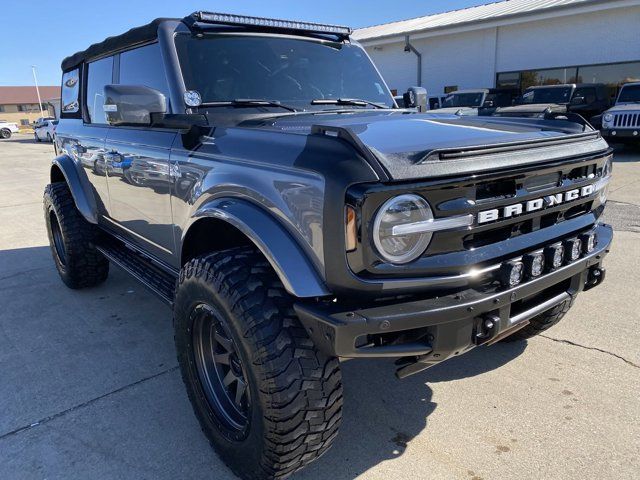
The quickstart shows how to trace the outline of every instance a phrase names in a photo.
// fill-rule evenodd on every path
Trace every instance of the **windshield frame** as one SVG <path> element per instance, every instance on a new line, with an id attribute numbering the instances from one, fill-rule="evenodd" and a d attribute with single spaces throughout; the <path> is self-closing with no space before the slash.
<path id="1" fill-rule="evenodd" d="M 378 83 L 382 91 L 381 96 L 386 97 L 386 102 L 374 102 L 384 105 L 386 109 L 397 109 L 398 107 L 390 90 L 384 78 L 366 50 L 357 42 L 350 40 L 341 41 L 290 34 L 263 32 L 234 32 L 207 31 L 199 32 L 197 36 L 189 32 L 176 32 L 173 36 L 173 47 L 176 54 L 176 64 L 183 93 L 189 90 L 188 76 L 185 71 L 181 56 L 181 50 L 178 44 L 179 39 L 189 38 L 203 40 L 200 34 L 204 35 L 204 40 L 210 39 L 238 37 L 243 38 L 270 38 L 283 39 L 329 46 L 338 45 L 342 48 L 356 48 L 368 63 L 377 79 L 375 83 Z M 217 112 L 236 115 L 245 110 L 247 114 L 254 115 L 258 112 L 280 110 L 279 114 L 285 115 L 292 114 L 338 111 L 345 111 L 344 105 L 314 105 L 310 102 L 316 98 L 310 98 L 304 108 L 298 108 L 298 112 L 283 112 L 278 107 L 265 105 L 245 106 L 239 111 L 236 107 L 231 106 L 214 109 Z M 202 98 L 202 104 L 232 102 L 237 99 L 213 100 Z M 366 106 L 350 106 L 348 110 L 377 110 L 378 108 L 368 105 Z M 289 104 L 288 100 L 276 98 L 259 98 L 255 100 L 275 101 Z M 187 110 L 196 111 L 200 108 L 187 106 Z M 213 113 L 211 109 L 206 113 Z M 334 97 L 326 97 L 331 100 Z M 231 108 L 236 111 L 230 112 Z"/>

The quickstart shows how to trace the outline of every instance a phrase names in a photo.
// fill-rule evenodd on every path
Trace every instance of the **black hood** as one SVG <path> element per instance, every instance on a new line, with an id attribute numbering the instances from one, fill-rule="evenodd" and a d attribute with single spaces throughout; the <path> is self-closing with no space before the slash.
<path id="1" fill-rule="evenodd" d="M 391 111 L 358 111 L 336 114 L 318 114 L 287 116 L 253 125 L 257 127 L 289 133 L 333 136 L 350 143 L 371 161 L 378 162 L 388 174 L 389 179 L 406 179 L 429 176 L 437 176 L 509 166 L 515 161 L 521 164 L 541 161 L 577 153 L 606 150 L 608 146 L 598 133 L 583 125 L 561 120 L 484 117 L 465 117 L 437 114 L 421 114 L 401 110 Z"/>

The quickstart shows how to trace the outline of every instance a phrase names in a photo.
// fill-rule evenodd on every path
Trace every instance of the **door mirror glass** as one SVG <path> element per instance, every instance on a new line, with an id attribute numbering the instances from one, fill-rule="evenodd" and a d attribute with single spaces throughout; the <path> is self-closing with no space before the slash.
<path id="1" fill-rule="evenodd" d="M 104 88 L 104 110 L 107 120 L 110 125 L 142 125 L 149 126 L 152 122 L 152 115 L 157 114 L 165 114 L 167 111 L 167 101 L 165 95 L 157 90 L 144 86 L 122 85 L 106 85 Z"/>

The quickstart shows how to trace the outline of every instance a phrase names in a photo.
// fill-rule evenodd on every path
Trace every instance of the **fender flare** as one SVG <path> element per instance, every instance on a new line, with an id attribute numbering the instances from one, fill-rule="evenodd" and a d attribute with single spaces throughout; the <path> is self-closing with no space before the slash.
<path id="1" fill-rule="evenodd" d="M 71 157 L 67 155 L 60 155 L 52 160 L 52 171 L 55 166 L 61 171 L 70 190 L 76 206 L 84 218 L 89 222 L 94 224 L 98 223 L 96 202 L 90 186 L 87 180 L 83 181 L 83 178 L 78 170 L 77 165 Z M 53 178 L 53 170 L 51 175 Z"/>
<path id="2" fill-rule="evenodd" d="M 267 259 L 283 284 L 288 293 L 299 298 L 324 297 L 331 294 L 314 264 L 310 260 L 301 247 L 279 221 L 263 209 L 247 201 L 234 198 L 219 198 L 203 205 L 196 212 L 189 227 L 201 218 L 213 218 L 225 221 L 235 227 L 251 240 Z M 183 230 L 182 241 L 183 246 L 189 228 Z"/>

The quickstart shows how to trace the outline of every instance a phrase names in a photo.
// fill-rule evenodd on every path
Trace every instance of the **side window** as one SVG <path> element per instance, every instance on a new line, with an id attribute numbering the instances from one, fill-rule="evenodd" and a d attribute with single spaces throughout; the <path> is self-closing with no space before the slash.
<path id="1" fill-rule="evenodd" d="M 169 90 L 159 44 L 155 43 L 142 47 L 121 53 L 120 58 L 120 76 L 119 83 L 125 85 L 137 85 L 146 86 L 157 90 L 164 94 L 169 101 Z"/>
<path id="2" fill-rule="evenodd" d="M 88 64 L 86 96 L 87 111 L 89 116 L 89 122 L 96 124 L 106 124 L 107 122 L 103 107 L 104 107 L 104 86 L 112 83 L 113 57 L 108 57 Z"/>
<path id="3" fill-rule="evenodd" d="M 588 87 L 590 88 L 579 88 L 575 90 L 574 97 L 584 97 L 587 104 L 594 103 L 597 99 L 596 91 L 595 88 Z"/>
<path id="4" fill-rule="evenodd" d="M 65 116 L 80 113 L 79 99 L 80 83 L 79 79 L 80 71 L 78 68 L 70 71 L 63 73 L 62 81 L 61 102 L 61 115 Z"/>

